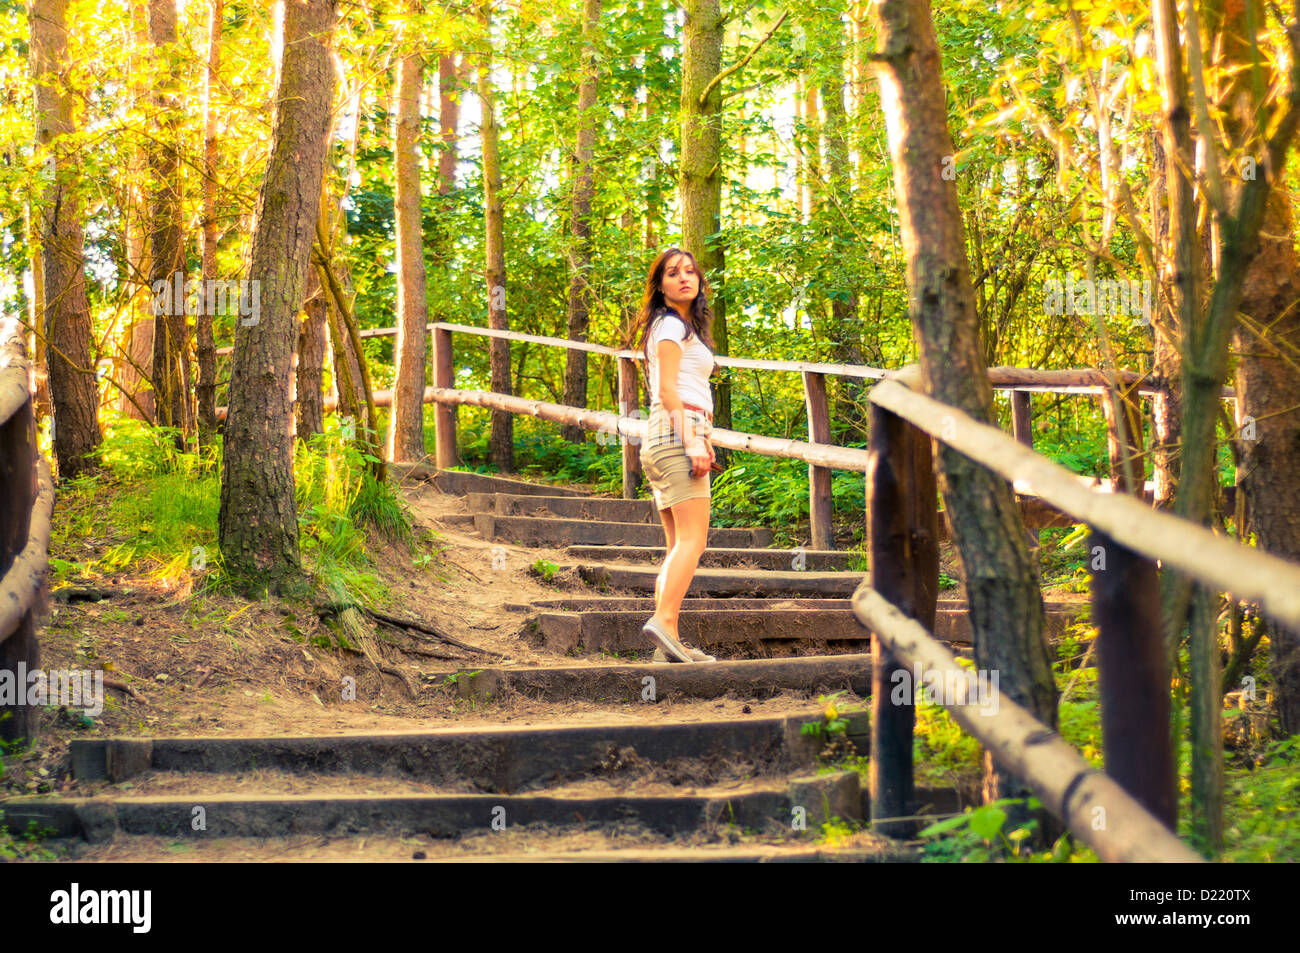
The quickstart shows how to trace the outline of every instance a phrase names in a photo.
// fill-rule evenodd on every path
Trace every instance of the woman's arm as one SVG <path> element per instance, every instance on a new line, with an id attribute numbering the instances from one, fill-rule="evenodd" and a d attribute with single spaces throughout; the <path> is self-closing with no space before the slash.
<path id="1" fill-rule="evenodd" d="M 684 407 L 677 388 L 677 384 L 683 352 L 681 345 L 677 342 L 670 340 L 660 340 L 656 349 L 659 371 L 659 401 L 669 413 L 675 429 L 687 445 L 694 437 L 694 429 L 684 412 Z"/>
<path id="2" fill-rule="evenodd" d="M 659 401 L 669 413 L 674 428 L 678 433 L 695 470 L 707 472 L 715 457 L 708 439 L 696 434 L 693 420 L 686 412 L 676 386 L 683 352 L 682 345 L 670 340 L 663 340 L 658 343 L 656 350 L 659 372 Z"/>

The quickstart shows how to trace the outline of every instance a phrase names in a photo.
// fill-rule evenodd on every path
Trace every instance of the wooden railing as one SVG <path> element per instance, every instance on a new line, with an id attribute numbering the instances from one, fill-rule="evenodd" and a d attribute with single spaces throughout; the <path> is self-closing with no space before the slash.
<path id="1" fill-rule="evenodd" d="M 15 320 L 0 321 L 0 671 L 11 673 L 17 694 L 17 704 L 0 703 L 0 739 L 34 741 L 38 725 L 39 707 L 25 705 L 27 681 L 19 678 L 20 666 L 28 672 L 39 668 L 39 650 L 35 630 L 47 568 L 54 493 L 48 464 L 40 455 L 36 440 L 30 372 L 23 326 Z"/>
<path id="2" fill-rule="evenodd" d="M 1009 480 L 1017 490 L 1093 527 L 1093 543 L 1106 548 L 1113 571 L 1094 587 L 1093 617 L 1099 626 L 1104 730 L 1154 716 L 1157 729 L 1144 737 L 1168 740 L 1169 680 L 1162 670 L 1162 640 L 1134 637 L 1141 626 L 1159 628 L 1155 560 L 1261 605 L 1262 610 L 1286 624 L 1300 626 L 1300 568 L 1153 509 L 1133 497 L 1106 492 L 1097 480 L 1076 475 L 1032 451 L 1028 392 L 1114 394 L 1117 385 L 1141 394 L 1160 393 L 1131 371 L 1109 376 L 1095 370 L 1052 371 L 994 368 L 988 372 L 993 388 L 1012 391 L 1014 437 L 908 389 L 902 381 L 917 379 L 915 368 L 897 372 L 854 366 L 717 357 L 719 365 L 801 373 L 811 435 L 823 437 L 805 442 L 714 428 L 713 443 L 736 450 L 803 460 L 809 464 L 813 547 L 830 548 L 830 469 L 866 473 L 867 525 L 872 573 L 852 599 L 856 616 L 873 633 L 872 812 L 883 832 L 906 833 L 915 827 L 887 821 L 913 815 L 912 751 L 914 718 L 910 706 L 891 705 L 890 674 L 907 665 L 924 679 L 934 675 L 969 686 L 967 673 L 932 635 L 938 583 L 938 525 L 930 438 L 938 439 Z M 644 438 L 645 422 L 639 418 L 637 351 L 501 330 L 440 323 L 432 325 L 434 386 L 426 388 L 425 401 L 435 403 L 437 466 L 457 466 L 455 408 L 463 404 L 528 415 L 616 435 L 622 444 L 624 497 L 635 496 L 639 471 L 635 443 Z M 1093 769 L 1071 746 L 994 688 L 996 714 L 977 702 L 946 705 L 952 716 L 1105 861 L 1201 861 L 1133 792 L 1151 783 L 1142 746 L 1108 746 L 1108 775 Z M 603 412 L 455 386 L 452 334 L 456 332 L 603 353 L 619 360 L 619 413 Z M 825 385 L 827 373 L 879 380 L 871 392 L 870 450 L 841 447 L 822 442 L 830 432 Z M 1112 468 L 1120 462 L 1112 444 Z"/>
<path id="3" fill-rule="evenodd" d="M 1191 861 L 1200 859 L 1143 805 L 1172 806 L 1169 675 L 1163 639 L 1156 562 L 1239 599 L 1258 603 L 1262 612 L 1288 627 L 1300 627 L 1300 567 L 1233 541 L 1186 520 L 1153 509 L 1134 498 L 1081 485 L 1075 475 L 992 427 L 909 388 L 920 377 L 910 368 L 872 388 L 872 466 L 868 500 L 872 575 L 852 598 L 855 615 L 873 634 L 872 815 L 881 818 L 906 817 L 912 813 L 912 709 L 891 703 L 891 677 L 900 670 L 938 684 L 970 685 L 970 676 L 932 635 L 937 577 L 931 438 L 940 442 L 1093 528 L 1089 551 L 1094 554 L 1092 619 L 1098 627 L 1099 686 L 1108 777 L 1093 769 L 1058 736 L 1009 699 L 936 698 L 1006 768 L 1025 780 L 1042 802 L 1104 860 Z"/>
<path id="4" fill-rule="evenodd" d="M 441 322 L 427 325 L 433 337 L 433 387 L 426 388 L 424 402 L 439 404 L 435 417 L 437 467 L 451 467 L 460 463 L 456 442 L 455 406 L 465 404 L 532 416 L 603 432 L 622 446 L 623 497 L 634 498 L 641 483 L 637 446 L 644 435 L 637 364 L 644 359 L 640 351 L 506 330 Z M 456 389 L 452 336 L 456 333 L 538 344 L 605 355 L 618 359 L 618 413 L 588 410 L 490 392 Z M 809 441 L 776 438 L 717 428 L 712 433 L 712 443 L 735 450 L 802 460 L 809 464 L 810 549 L 833 549 L 831 470 L 838 469 L 867 473 L 868 451 L 827 444 L 831 429 L 825 377 L 834 375 L 879 381 L 895 372 L 867 366 L 716 356 L 719 366 L 799 373 L 802 378 L 808 422 Z M 1107 396 L 1116 383 L 1140 395 L 1157 395 L 1161 390 L 1134 371 L 1118 371 L 1113 380 L 1097 369 L 1042 370 L 996 367 L 987 371 L 993 389 L 1011 392 L 1014 429 L 1018 440 L 1033 445 L 1029 395 L 1034 392 Z M 390 392 L 376 392 L 376 406 L 386 406 L 391 400 Z M 393 334 L 395 329 L 377 329 L 362 333 L 365 337 Z M 1081 485 L 1107 485 L 1095 478 L 1076 477 Z"/>

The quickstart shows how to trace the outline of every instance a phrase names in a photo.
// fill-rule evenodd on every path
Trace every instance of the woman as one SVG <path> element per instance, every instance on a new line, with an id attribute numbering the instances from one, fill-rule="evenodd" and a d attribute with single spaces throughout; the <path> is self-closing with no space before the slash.
<path id="1" fill-rule="evenodd" d="M 640 456 L 666 536 L 666 557 L 655 584 L 656 611 L 641 630 L 656 645 L 655 662 L 712 662 L 715 658 L 681 643 L 678 630 L 680 608 L 707 542 L 710 505 L 709 475 L 716 458 L 709 439 L 712 429 L 712 399 L 708 379 L 715 367 L 711 329 L 713 314 L 707 300 L 708 285 L 691 254 L 672 247 L 657 256 L 649 275 L 637 326 L 647 362 L 651 408 Z"/>

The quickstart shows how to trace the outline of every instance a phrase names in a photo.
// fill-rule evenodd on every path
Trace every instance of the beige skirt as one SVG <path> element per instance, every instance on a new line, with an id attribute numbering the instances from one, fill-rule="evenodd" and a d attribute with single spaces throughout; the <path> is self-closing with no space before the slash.
<path id="1" fill-rule="evenodd" d="M 670 415 L 662 405 L 653 406 L 647 422 L 647 438 L 642 444 L 639 454 L 641 465 L 651 489 L 656 508 L 662 510 L 688 499 L 711 497 L 710 475 L 692 476 L 691 463 L 679 434 L 672 429 Z M 706 437 L 713 431 L 707 415 L 687 408 L 684 413 L 692 424 L 695 433 Z"/>

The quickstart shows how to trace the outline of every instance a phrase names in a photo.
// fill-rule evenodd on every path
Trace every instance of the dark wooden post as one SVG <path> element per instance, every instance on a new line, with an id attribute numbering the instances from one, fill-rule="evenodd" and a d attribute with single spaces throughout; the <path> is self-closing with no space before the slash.
<path id="1" fill-rule="evenodd" d="M 1131 391 L 1123 391 L 1117 396 L 1108 390 L 1103 394 L 1102 401 L 1107 430 L 1108 453 L 1113 492 L 1127 492 L 1142 498 L 1145 484 L 1144 471 L 1142 417 L 1135 386 Z M 1132 486 L 1126 486 L 1124 459 L 1126 450 L 1132 462 Z M 1121 439 L 1120 424 L 1122 419 L 1124 432 Z"/>
<path id="2" fill-rule="evenodd" d="M 637 366 L 634 358 L 618 357 L 619 414 L 623 417 L 632 417 L 639 409 L 639 384 Z M 621 436 L 623 491 L 623 499 L 635 499 L 641 479 L 641 469 L 639 453 L 640 442 Z"/>
<path id="3" fill-rule="evenodd" d="M 1099 631 L 1097 647 L 1101 716 L 1106 772 L 1148 810 L 1172 830 L 1176 830 L 1177 804 L 1175 763 L 1169 727 L 1171 710 L 1169 661 L 1165 652 L 1159 583 L 1155 564 L 1094 529 L 1090 536 L 1090 560 L 1092 568 L 1092 618 Z"/>
<path id="4" fill-rule="evenodd" d="M 1022 391 L 1011 391 L 1013 436 L 1019 442 L 1029 447 L 1033 448 L 1032 412 L 1031 393 Z M 1028 519 L 1026 519 L 1026 534 L 1032 554 L 1040 548 L 1039 532 L 1028 527 Z M 1024 507 L 1022 503 L 1022 517 L 1024 514 Z"/>
<path id="5" fill-rule="evenodd" d="M 832 471 L 828 468 L 809 464 L 810 549 L 829 550 L 834 549 L 832 519 Z M 824 374 L 804 371 L 802 375 L 804 384 L 808 422 L 809 441 L 816 443 L 830 443 L 830 421 Z"/>
<path id="6" fill-rule="evenodd" d="M 456 405 L 437 402 L 435 412 L 436 466 L 441 469 L 459 465 L 460 461 L 457 448 L 456 422 L 457 410 Z M 435 388 L 455 388 L 452 334 L 450 329 L 435 326 L 433 333 L 433 374 Z"/>
<path id="7" fill-rule="evenodd" d="M 1033 447 L 1032 415 L 1031 396 L 1029 392 L 1021 391 L 1012 391 L 1011 396 L 1013 435 L 1017 441 L 1029 447 Z"/>
<path id="8" fill-rule="evenodd" d="M 37 488 L 37 448 L 32 402 L 29 395 L 0 424 L 0 578 L 4 577 L 27 545 Z M 0 631 L 0 671 L 10 672 L 18 695 L 16 705 L 0 705 L 0 739 L 9 742 L 21 739 L 34 744 L 39 724 L 40 707 L 25 705 L 28 682 L 20 677 L 20 664 L 29 673 L 40 667 L 34 609 L 25 613 L 14 632 Z M 25 358 L 25 342 L 20 328 L 7 323 L 0 344 L 0 382 L 0 397 L 12 397 L 28 390 L 28 364 Z M 13 400 L 0 400 L 9 407 L 15 406 Z"/>
<path id="9" fill-rule="evenodd" d="M 933 632 L 938 588 L 938 537 L 935 484 L 930 438 L 892 413 L 872 405 L 868 477 L 868 521 L 872 587 L 886 599 Z M 871 812 L 873 819 L 909 817 L 915 813 L 913 770 L 914 672 L 902 668 L 873 632 L 872 641 L 872 685 Z M 914 821 L 873 821 L 873 831 L 889 836 L 908 837 L 916 830 Z"/>

